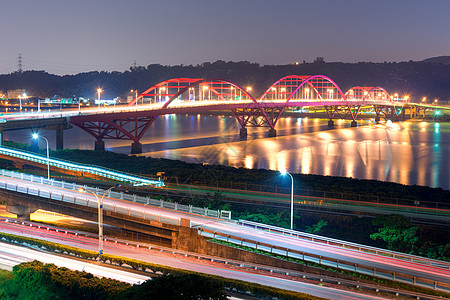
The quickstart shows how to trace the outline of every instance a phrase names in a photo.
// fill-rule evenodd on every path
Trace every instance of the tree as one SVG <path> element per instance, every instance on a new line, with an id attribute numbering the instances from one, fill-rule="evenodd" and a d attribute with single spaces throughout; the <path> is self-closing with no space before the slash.
<path id="1" fill-rule="evenodd" d="M 414 245 L 418 242 L 417 231 L 417 227 L 412 226 L 411 220 L 405 216 L 399 215 L 384 215 L 380 216 L 373 220 L 373 224 L 377 226 L 383 226 L 378 228 L 378 232 L 371 234 L 370 238 L 374 240 L 382 240 L 387 243 L 388 249 L 392 250 L 406 252 L 411 254 L 414 250 Z"/>
<path id="2" fill-rule="evenodd" d="M 317 234 L 321 232 L 323 228 L 327 226 L 327 221 L 322 219 L 323 220 L 319 220 L 318 223 L 315 224 L 310 227 L 311 226 L 306 226 L 305 232 L 315 234 Z"/>
<path id="3" fill-rule="evenodd" d="M 170 275 L 155 277 L 142 283 L 141 285 L 135 285 L 121 294 L 117 295 L 114 299 L 126 299 L 130 300 L 139 299 L 164 299 L 169 300 L 184 299 L 201 300 L 199 299 L 222 300 L 227 299 L 224 289 L 223 283 L 215 279 L 195 274 L 191 274 L 189 275 L 182 275 L 176 276 Z"/>
<path id="4" fill-rule="evenodd" d="M 317 57 L 314 61 L 315 64 L 321 64 L 325 63 L 325 61 L 324 57 Z"/>

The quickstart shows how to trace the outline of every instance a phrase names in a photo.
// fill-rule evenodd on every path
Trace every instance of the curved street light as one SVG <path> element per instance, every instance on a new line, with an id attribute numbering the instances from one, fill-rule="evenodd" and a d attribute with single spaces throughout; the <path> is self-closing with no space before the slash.
<path id="1" fill-rule="evenodd" d="M 98 217 L 99 237 L 98 235 L 99 241 L 99 255 L 101 256 L 103 253 L 103 200 L 105 196 L 108 192 L 114 188 L 120 187 L 121 185 L 120 184 L 116 184 L 108 189 L 104 192 L 100 199 L 99 198 L 97 194 L 92 191 L 81 188 L 78 190 L 79 192 L 90 193 L 94 195 L 97 201 L 98 205 Z"/>
<path id="2" fill-rule="evenodd" d="M 48 180 L 50 180 L 50 176 L 49 161 L 49 143 L 47 139 L 44 136 L 39 136 L 38 133 L 33 133 L 32 136 L 32 138 L 38 140 L 39 138 L 39 137 L 43 138 L 46 142 L 47 159 L 47 174 Z"/>
<path id="3" fill-rule="evenodd" d="M 293 207 L 294 202 L 293 199 L 293 195 L 294 185 L 293 176 L 285 170 L 280 171 L 280 172 L 283 176 L 287 174 L 288 175 L 290 176 L 291 180 L 291 197 L 290 201 L 291 205 L 290 210 L 290 229 L 293 230 L 293 216 L 294 212 Z"/>

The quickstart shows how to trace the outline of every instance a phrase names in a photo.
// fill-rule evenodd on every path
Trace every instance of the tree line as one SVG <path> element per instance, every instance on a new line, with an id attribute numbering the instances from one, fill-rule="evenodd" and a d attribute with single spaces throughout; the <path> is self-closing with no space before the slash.
<path id="1" fill-rule="evenodd" d="M 26 71 L 0 75 L 0 90 L 5 90 L 24 88 L 31 96 L 42 97 L 50 97 L 56 94 L 62 97 L 76 97 L 95 98 L 97 88 L 102 87 L 104 98 L 126 97 L 132 88 L 142 92 L 155 84 L 168 79 L 181 77 L 200 78 L 218 78 L 230 80 L 244 87 L 252 85 L 252 93 L 257 97 L 263 93 L 272 83 L 286 75 L 315 75 L 319 74 L 329 76 L 339 85 L 344 92 L 354 86 L 381 86 L 391 93 L 410 96 L 412 100 L 420 101 L 424 97 L 431 99 L 449 100 L 450 88 L 448 81 L 450 74 L 450 65 L 430 62 L 369 63 L 371 62 L 349 63 L 336 62 L 328 63 L 323 59 L 317 59 L 311 63 L 305 63 L 282 65 L 262 65 L 245 61 L 236 62 L 219 60 L 214 62 L 207 62 L 197 65 L 167 65 L 153 64 L 146 66 L 133 67 L 126 71 L 122 72 L 115 71 L 111 72 L 95 71 L 63 76 L 48 73 L 41 70 Z"/>

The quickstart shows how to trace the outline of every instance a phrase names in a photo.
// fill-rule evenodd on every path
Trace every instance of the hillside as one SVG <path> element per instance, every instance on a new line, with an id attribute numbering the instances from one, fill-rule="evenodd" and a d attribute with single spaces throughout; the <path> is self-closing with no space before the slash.
<path id="1" fill-rule="evenodd" d="M 81 96 L 88 98 L 95 98 L 97 88 L 101 87 L 105 92 L 101 95 L 106 98 L 121 97 L 126 97 L 132 88 L 142 91 L 157 83 L 170 78 L 185 77 L 199 78 L 203 77 L 228 79 L 242 86 L 253 86 L 253 95 L 258 96 L 273 83 L 280 78 L 287 75 L 311 75 L 320 74 L 329 76 L 339 85 L 344 92 L 354 86 L 381 86 L 392 94 L 397 93 L 401 95 L 409 94 L 412 100 L 420 101 L 422 97 L 450 100 L 450 64 L 422 62 L 380 63 L 372 63 L 364 62 L 351 64 L 338 62 L 330 63 L 319 61 L 312 63 L 307 63 L 283 65 L 261 65 L 244 61 L 240 62 L 226 62 L 221 60 L 211 63 L 207 62 L 200 65 L 187 65 L 166 66 L 155 64 L 144 67 L 136 67 L 124 72 L 92 72 L 61 76 L 49 74 L 43 71 L 30 71 L 0 75 L 0 90 L 25 88 L 30 96 L 47 97 L 57 94 L 63 97 Z M 426 61 L 432 61 L 439 58 L 431 58 Z"/>
<path id="2" fill-rule="evenodd" d="M 423 60 L 423 62 L 428 63 L 434 63 L 441 64 L 450 65 L 450 56 L 440 56 L 438 57 L 434 57 Z"/>

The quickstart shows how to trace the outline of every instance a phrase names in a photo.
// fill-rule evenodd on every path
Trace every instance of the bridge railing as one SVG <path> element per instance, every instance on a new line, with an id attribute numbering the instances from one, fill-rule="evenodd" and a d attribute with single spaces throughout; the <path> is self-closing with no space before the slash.
<path id="1" fill-rule="evenodd" d="M 279 227 L 255 222 L 239 219 L 238 224 L 258 229 L 266 230 L 266 231 L 300 239 L 304 239 L 329 245 L 350 249 L 354 249 L 360 251 L 384 256 L 422 264 L 446 269 L 450 269 L 450 262 L 441 261 L 413 255 L 398 252 L 354 243 L 331 238 L 326 237 Z"/>
<path id="2" fill-rule="evenodd" d="M 282 256 L 299 260 L 306 261 L 336 268 L 352 272 L 356 272 L 369 275 L 407 283 L 433 289 L 441 290 L 446 292 L 450 292 L 450 284 L 445 282 L 430 279 L 401 273 L 385 269 L 369 266 L 348 261 L 302 251 L 287 248 L 271 244 L 263 243 L 231 235 L 218 232 L 204 228 L 197 228 L 198 234 L 210 238 L 234 244 L 238 246 L 250 248 L 268 253 L 269 255 Z"/>
<path id="3" fill-rule="evenodd" d="M 50 199 L 88 207 L 97 209 L 98 205 L 97 201 L 93 201 L 86 195 L 81 195 L 78 197 L 67 195 L 62 192 L 53 192 L 48 190 L 33 188 L 18 184 L 2 182 L 0 180 L 0 188 L 16 192 Z M 104 206 L 104 210 L 131 216 L 138 217 L 149 220 L 154 220 L 169 224 L 180 225 L 180 218 L 171 218 L 163 216 L 159 214 L 144 213 L 133 209 L 129 207 L 124 207 L 115 205 L 105 204 Z M 75 189 L 75 183 L 72 189 Z"/>
<path id="4" fill-rule="evenodd" d="M 106 195 L 107 197 L 129 201 L 153 206 L 184 212 L 200 215 L 216 218 L 230 219 L 231 215 L 226 211 L 215 210 L 207 208 L 196 207 L 191 205 L 185 205 L 177 203 L 168 202 L 163 200 L 153 199 L 148 197 L 144 197 L 133 194 L 126 194 L 126 193 L 109 190 Z M 52 179 L 49 180 L 43 177 L 22 173 L 1 169 L 0 174 L 3 176 L 48 185 L 73 190 L 77 190 L 81 188 L 92 191 L 97 194 L 101 195 L 106 191 L 102 189 L 90 187 L 85 185 L 80 185 Z M 19 192 L 23 189 L 19 186 Z M 84 199 L 82 196 L 76 199 Z M 36 193 L 36 191 L 31 190 L 32 193 Z M 57 200 L 65 201 L 61 199 L 53 199 Z"/>
<path id="5" fill-rule="evenodd" d="M 47 157 L 34 153 L 26 151 L 14 149 L 2 146 L 0 149 L 0 154 L 6 155 L 39 163 L 46 165 L 48 161 L 51 166 L 73 171 L 84 172 L 119 181 L 126 182 L 136 185 L 144 185 L 163 186 L 164 182 L 160 180 L 155 180 L 139 176 L 139 177 L 131 174 L 93 165 L 82 164 L 60 159 L 51 158 L 47 161 Z"/>

